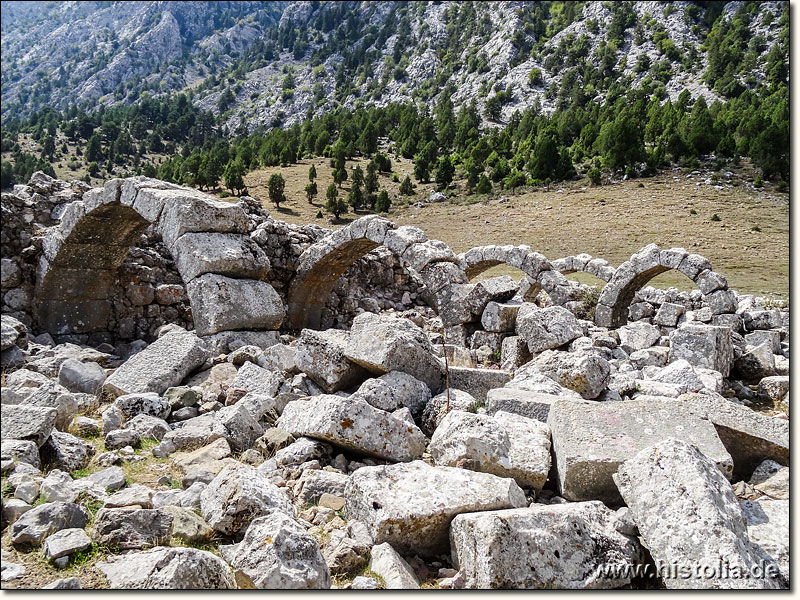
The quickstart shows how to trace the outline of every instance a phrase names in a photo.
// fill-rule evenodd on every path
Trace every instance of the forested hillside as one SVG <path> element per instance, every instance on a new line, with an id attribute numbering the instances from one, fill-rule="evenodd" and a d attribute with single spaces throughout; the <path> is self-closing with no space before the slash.
<path id="1" fill-rule="evenodd" d="M 33 31 L 44 31 L 52 15 L 23 14 L 3 15 L 3 51 L 14 58 L 3 71 L 2 187 L 27 179 L 32 171 L 55 163 L 88 180 L 138 173 L 208 189 L 224 183 L 233 194 L 245 191 L 241 175 L 260 166 L 287 165 L 302 157 L 329 156 L 341 182 L 354 176 L 344 168 L 346 160 L 358 155 L 373 159 L 373 170 L 391 171 L 391 156 L 414 158 L 416 182 L 436 181 L 441 188 L 462 177 L 470 194 L 544 183 L 582 176 L 599 183 L 602 172 L 641 177 L 672 164 L 691 166 L 710 159 L 718 167 L 748 158 L 764 178 L 788 183 L 788 2 L 668 2 L 338 3 L 303 2 L 291 3 L 237 3 L 192 3 L 209 11 L 204 20 L 177 19 L 182 58 L 159 66 L 159 89 L 148 88 L 141 77 L 126 78 L 122 90 L 88 101 L 63 93 L 57 103 L 48 100 L 55 92 L 32 93 L 24 103 L 20 91 L 31 88 L 6 82 L 24 81 L 41 43 L 22 56 L 24 39 L 7 33 L 34 22 Z M 83 21 L 121 8 L 98 3 L 95 11 L 62 2 L 55 13 L 62 21 L 84 10 Z M 131 3 L 160 23 L 184 3 Z M 349 203 L 355 207 L 376 205 L 378 190 L 369 176 Z M 231 45 L 243 26 L 257 32 L 234 50 Z M 224 55 L 198 51 L 220 37 Z M 128 55 L 142 33 L 129 35 Z M 164 77 L 177 68 L 185 79 Z M 187 81 L 190 65 L 199 76 Z M 52 73 L 35 85 L 52 82 Z"/>

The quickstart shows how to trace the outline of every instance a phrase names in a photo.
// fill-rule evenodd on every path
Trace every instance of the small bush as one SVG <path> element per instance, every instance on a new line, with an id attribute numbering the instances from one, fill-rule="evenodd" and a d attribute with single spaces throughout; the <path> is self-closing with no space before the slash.
<path id="1" fill-rule="evenodd" d="M 761 188 L 763 185 L 762 177 L 761 176 L 757 176 L 754 182 L 754 187 L 759 188 Z"/>
<path id="2" fill-rule="evenodd" d="M 761 230 L 759 226 L 757 225 L 753 225 L 755 226 L 751 227 L 751 231 L 756 232 L 760 232 Z"/>
<path id="3" fill-rule="evenodd" d="M 689 214 L 692 215 L 696 215 L 697 213 L 698 212 L 694 209 L 690 209 Z"/>
<path id="4" fill-rule="evenodd" d="M 716 213 L 711 217 L 711 221 L 714 222 L 720 222 L 721 220 L 721 218 Z"/>
<path id="5" fill-rule="evenodd" d="M 322 219 L 323 218 L 323 214 L 321 208 L 316 214 L 316 218 L 318 219 Z"/>
<path id="6" fill-rule="evenodd" d="M 587 175 L 592 185 L 599 185 L 601 180 L 601 174 L 599 168 L 594 167 L 588 171 Z"/>

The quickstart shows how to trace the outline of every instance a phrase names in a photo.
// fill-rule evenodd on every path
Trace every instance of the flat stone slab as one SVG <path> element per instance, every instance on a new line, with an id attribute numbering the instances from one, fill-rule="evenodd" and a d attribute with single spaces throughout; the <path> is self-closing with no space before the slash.
<path id="1" fill-rule="evenodd" d="M 26 440 L 33 441 L 37 447 L 42 447 L 49 437 L 55 423 L 57 412 L 55 408 L 22 405 L 0 404 L 0 435 L 3 440 Z"/>
<path id="2" fill-rule="evenodd" d="M 150 550 L 112 557 L 102 562 L 97 563 L 97 568 L 106 576 L 110 589 L 236 589 L 237 586 L 230 568 L 226 562 L 210 552 L 192 548 L 179 547 L 175 548 L 156 547 Z"/>
<path id="3" fill-rule="evenodd" d="M 179 385 L 190 373 L 202 365 L 209 355 L 204 342 L 194 334 L 184 330 L 176 330 L 163 336 L 130 358 L 107 378 L 102 387 L 103 393 L 113 398 L 126 394 L 146 392 L 161 394 L 169 388 Z"/>
<path id="4" fill-rule="evenodd" d="M 706 418 L 713 423 L 722 442 L 734 460 L 734 475 L 747 479 L 760 463 L 769 459 L 784 465 L 789 465 L 789 450 L 790 424 L 788 420 L 768 416 L 714 394 L 702 394 L 691 393 L 678 396 L 678 401 L 694 412 Z"/>
<path id="5" fill-rule="evenodd" d="M 431 557 L 448 550 L 448 528 L 453 517 L 461 513 L 522 507 L 527 504 L 524 493 L 512 479 L 451 467 L 433 467 L 421 461 L 386 466 L 364 467 L 352 473 L 345 492 L 346 500 L 345 513 L 348 519 L 356 519 L 366 523 L 376 544 L 388 542 L 399 552 Z"/>
<path id="6" fill-rule="evenodd" d="M 497 369 L 486 369 L 462 367 L 448 367 L 450 387 L 468 392 L 479 401 L 485 401 L 490 390 L 502 387 L 508 383 L 512 377 L 510 373 L 506 371 Z"/>
<path id="7" fill-rule="evenodd" d="M 732 487 L 720 471 L 717 465 L 695 446 L 683 440 L 668 438 L 649 446 L 621 465 L 614 479 L 638 527 L 641 538 L 649 549 L 657 567 L 663 568 L 662 579 L 668 589 L 773 589 L 786 587 L 777 565 L 764 550 L 749 540 L 744 516 Z M 754 566 L 769 574 L 766 578 L 742 577 L 753 573 Z"/>
<path id="8" fill-rule="evenodd" d="M 453 410 L 447 414 L 436 429 L 431 440 L 429 450 L 436 464 L 443 466 L 457 466 L 476 471 L 494 474 L 500 477 L 511 477 L 522 487 L 540 491 L 546 482 L 551 463 L 549 427 L 542 422 L 501 411 L 492 416 Z"/>
<path id="9" fill-rule="evenodd" d="M 346 448 L 381 458 L 396 461 L 410 461 L 421 457 L 427 444 L 427 437 L 415 426 L 393 416 L 389 413 L 375 408 L 364 401 L 348 399 L 330 395 L 319 395 L 307 399 L 288 402 L 276 425 L 297 437 L 305 436 L 333 443 Z"/>
<path id="10" fill-rule="evenodd" d="M 576 402 L 588 403 L 592 401 L 568 398 L 560 396 L 535 392 L 517 388 L 502 387 L 489 390 L 486 399 L 486 408 L 487 414 L 492 415 L 500 411 L 511 413 L 546 423 L 552 404 L 560 400 L 568 400 Z"/>
<path id="11" fill-rule="evenodd" d="M 215 233 L 186 233 L 177 240 L 172 250 L 176 266 L 184 282 L 188 283 L 196 277 L 208 273 L 215 273 L 235 278 L 254 279 L 265 279 L 271 266 L 262 249 L 246 235 Z"/>
<path id="12" fill-rule="evenodd" d="M 494 588 L 511 589 L 614 589 L 630 583 L 632 568 L 643 560 L 642 548 L 635 538 L 621 534 L 615 528 L 615 513 L 599 501 L 551 505 L 532 504 L 531 507 L 457 515 L 450 526 L 450 534 L 453 562 L 465 577 L 467 588 L 480 589 Z"/>
<path id="13" fill-rule="evenodd" d="M 71 528 L 59 531 L 49 536 L 44 542 L 44 552 L 46 557 L 50 560 L 54 560 L 86 549 L 90 547 L 93 542 L 82 528 Z"/>
<path id="14" fill-rule="evenodd" d="M 669 362 L 685 359 L 694 367 L 706 368 L 718 371 L 726 378 L 729 374 L 734 359 L 730 328 L 708 325 L 688 325 L 676 330 L 670 335 L 670 345 Z"/>
<path id="15" fill-rule="evenodd" d="M 621 463 L 632 458 L 639 452 L 657 442 L 673 437 L 689 440 L 700 448 L 702 452 L 715 462 L 725 477 L 730 479 L 733 468 L 733 460 L 721 441 L 713 425 L 675 401 L 651 397 L 645 400 L 635 399 L 622 402 L 600 402 L 583 404 L 565 400 L 553 404 L 548 419 L 553 447 L 559 494 L 570 501 L 599 500 L 611 505 L 619 504 L 623 501 L 611 477 Z"/>

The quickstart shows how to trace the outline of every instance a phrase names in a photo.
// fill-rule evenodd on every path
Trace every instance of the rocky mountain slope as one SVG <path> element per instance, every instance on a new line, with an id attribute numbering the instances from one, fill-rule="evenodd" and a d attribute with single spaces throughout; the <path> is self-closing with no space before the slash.
<path id="1" fill-rule="evenodd" d="M 550 113 L 579 87 L 587 101 L 602 94 L 615 82 L 625 87 L 649 86 L 659 96 L 675 99 L 685 89 L 710 101 L 726 98 L 731 86 L 753 88 L 766 79 L 769 53 L 781 40 L 787 2 L 490 2 L 193 2 L 59 3 L 52 7 L 27 7 L 22 2 L 3 2 L 3 118 L 25 114 L 45 104 L 61 109 L 77 102 L 90 106 L 135 101 L 145 89 L 155 95 L 190 87 L 196 92 L 194 100 L 202 109 L 224 114 L 227 128 L 290 125 L 339 106 L 378 105 L 415 100 L 432 104 L 445 89 L 456 106 L 475 101 L 486 123 L 506 123 L 514 112 L 537 104 Z M 707 76 L 711 62 L 719 60 L 708 33 L 715 27 L 741 29 L 734 55 L 737 71 L 720 78 Z"/>

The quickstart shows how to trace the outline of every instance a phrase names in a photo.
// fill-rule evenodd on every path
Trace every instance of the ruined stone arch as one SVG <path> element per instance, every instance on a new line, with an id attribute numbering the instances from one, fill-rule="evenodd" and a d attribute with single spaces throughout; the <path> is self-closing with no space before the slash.
<path id="1" fill-rule="evenodd" d="M 613 278 L 616 269 L 608 263 L 605 259 L 595 258 L 588 254 L 583 253 L 577 255 L 560 258 L 551 262 L 551 265 L 554 270 L 566 275 L 578 272 L 583 272 L 588 273 L 607 283 Z"/>
<path id="2" fill-rule="evenodd" d="M 143 177 L 115 179 L 84 194 L 83 199 L 67 205 L 58 226 L 51 228 L 43 239 L 43 253 L 38 266 L 34 299 L 34 315 L 40 330 L 55 334 L 77 334 L 105 330 L 112 313 L 109 296 L 117 271 L 130 249 L 148 227 L 154 227 L 171 253 L 186 287 L 197 335 L 208 335 L 227 330 L 244 329 L 276 329 L 283 321 L 284 307 L 275 290 L 263 280 L 269 271 L 269 262 L 265 254 L 247 235 L 250 227 L 249 217 L 241 205 L 221 201 L 195 190 Z"/>
<path id="3" fill-rule="evenodd" d="M 654 277 L 671 269 L 682 273 L 696 284 L 714 316 L 736 312 L 737 304 L 734 292 L 728 289 L 728 283 L 724 276 L 712 270 L 711 262 L 701 255 L 688 253 L 684 248 L 673 248 L 663 251 L 655 244 L 649 244 L 638 251 L 616 269 L 614 275 L 604 288 L 599 298 L 595 314 L 595 321 L 597 325 L 605 327 L 618 327 L 626 324 L 629 308 L 637 291 L 643 287 Z"/>
<path id="4" fill-rule="evenodd" d="M 555 304 L 562 305 L 571 300 L 576 299 L 572 287 L 566 277 L 553 268 L 549 260 L 541 254 L 532 250 L 528 245 L 515 246 L 511 245 L 488 245 L 474 248 L 458 256 L 467 279 L 471 279 L 491 268 L 500 264 L 507 264 L 523 272 L 532 289 L 525 295 L 530 299 L 534 298 L 542 288 Z"/>
<path id="5" fill-rule="evenodd" d="M 288 302 L 288 320 L 293 329 L 316 329 L 320 327 L 323 308 L 336 282 L 352 264 L 377 247 L 384 246 L 396 256 L 403 267 L 416 274 L 427 284 L 431 281 L 429 266 L 442 262 L 456 263 L 457 259 L 451 249 L 441 241 L 428 239 L 424 232 L 416 227 L 406 226 L 399 227 L 391 221 L 377 215 L 368 215 L 354 221 L 349 225 L 328 235 L 306 249 L 298 259 L 296 274 L 289 287 Z"/>

